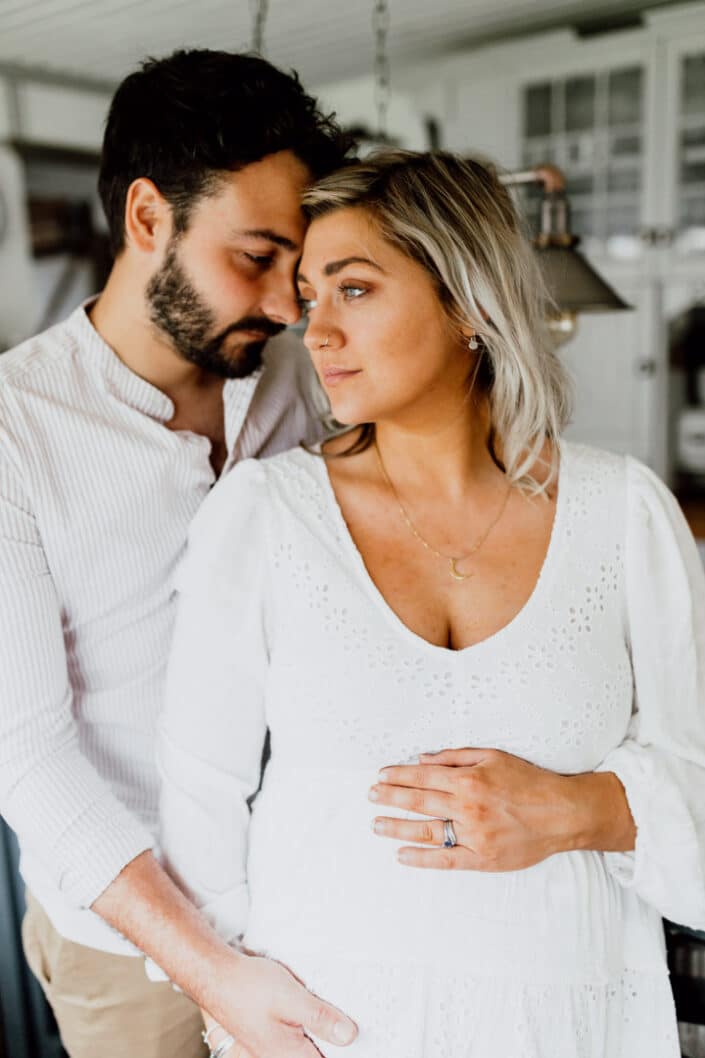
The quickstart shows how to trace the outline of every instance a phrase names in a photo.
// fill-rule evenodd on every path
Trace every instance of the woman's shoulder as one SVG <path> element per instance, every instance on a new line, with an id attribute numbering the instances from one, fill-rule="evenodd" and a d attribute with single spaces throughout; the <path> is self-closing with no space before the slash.
<path id="1" fill-rule="evenodd" d="M 667 485 L 652 468 L 630 454 L 612 452 L 586 445 L 570 443 L 562 445 L 562 456 L 566 470 L 567 507 L 572 522 L 585 526 L 589 521 L 592 535 L 597 539 L 617 540 L 620 551 L 631 551 L 634 540 L 651 540 L 653 547 L 669 550 L 675 545 L 693 550 L 692 535 L 676 498 Z"/>
<path id="2" fill-rule="evenodd" d="M 561 460 L 568 476 L 582 488 L 589 492 L 602 490 L 609 485 L 626 485 L 627 457 L 623 454 L 598 447 L 564 439 L 560 443 Z"/>
<path id="3" fill-rule="evenodd" d="M 677 506 L 677 501 L 666 484 L 653 469 L 636 457 L 627 453 L 618 453 L 590 445 L 563 441 L 561 445 L 561 454 L 568 471 L 568 475 L 579 494 L 594 499 L 603 494 L 612 500 L 621 497 L 631 513 L 655 505 Z"/>

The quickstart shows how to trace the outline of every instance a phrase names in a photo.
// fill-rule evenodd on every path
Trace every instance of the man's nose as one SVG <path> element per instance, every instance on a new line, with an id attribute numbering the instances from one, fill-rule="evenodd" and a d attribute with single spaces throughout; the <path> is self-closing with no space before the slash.
<path id="1" fill-rule="evenodd" d="M 261 303 L 261 307 L 264 314 L 273 321 L 287 325 L 295 324 L 301 316 L 301 308 L 296 287 L 293 281 L 287 280 L 280 277 L 268 285 Z"/>

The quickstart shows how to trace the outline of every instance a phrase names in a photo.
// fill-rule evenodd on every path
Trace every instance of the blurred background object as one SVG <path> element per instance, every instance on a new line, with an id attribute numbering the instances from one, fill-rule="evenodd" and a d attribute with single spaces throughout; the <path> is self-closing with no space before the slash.
<path id="1" fill-rule="evenodd" d="M 578 249 L 580 238 L 572 232 L 570 218 L 570 208 L 563 171 L 552 165 L 538 165 L 533 168 L 506 173 L 499 177 L 507 187 L 533 187 L 538 185 L 541 189 L 539 226 L 533 241 L 540 265 L 553 305 L 548 321 L 557 345 L 574 337 L 578 314 L 628 310 L 630 306 L 602 279 Z"/>

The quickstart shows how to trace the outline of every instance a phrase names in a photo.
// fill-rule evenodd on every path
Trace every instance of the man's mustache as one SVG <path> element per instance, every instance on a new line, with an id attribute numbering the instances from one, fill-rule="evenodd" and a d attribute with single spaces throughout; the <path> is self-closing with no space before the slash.
<path id="1" fill-rule="evenodd" d="M 277 323 L 266 317 L 244 317 L 232 324 L 227 328 L 218 336 L 218 340 L 222 342 L 228 335 L 242 331 L 254 332 L 267 337 L 272 337 L 280 333 L 285 329 L 286 325 Z"/>

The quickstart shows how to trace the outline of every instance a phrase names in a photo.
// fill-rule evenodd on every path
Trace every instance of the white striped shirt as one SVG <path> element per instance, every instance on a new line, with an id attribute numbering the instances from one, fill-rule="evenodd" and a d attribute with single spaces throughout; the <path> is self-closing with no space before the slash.
<path id="1" fill-rule="evenodd" d="M 175 410 L 169 397 L 127 368 L 94 329 L 82 305 L 64 322 L 0 356 L 0 810 L 20 838 L 22 876 L 63 936 L 90 947 L 128 955 L 136 950 L 89 909 L 90 905 L 133 857 L 155 844 L 159 801 L 154 742 L 173 621 L 172 576 L 183 550 L 190 521 L 215 480 L 207 437 L 165 427 Z M 226 381 L 223 390 L 227 456 L 223 474 L 240 458 L 277 453 L 319 433 L 308 360 L 299 341 L 284 334 L 266 345 L 264 368 L 246 379 Z"/>

